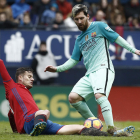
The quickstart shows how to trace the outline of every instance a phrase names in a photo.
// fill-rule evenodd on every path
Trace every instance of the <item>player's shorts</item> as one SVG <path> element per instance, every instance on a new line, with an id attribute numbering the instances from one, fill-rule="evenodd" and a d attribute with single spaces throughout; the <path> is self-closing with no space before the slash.
<path id="1" fill-rule="evenodd" d="M 56 124 L 58 123 L 53 123 L 52 121 L 48 120 L 47 121 L 47 128 L 46 126 L 45 130 L 42 130 L 44 131 L 40 134 L 49 135 L 54 134 L 52 135 L 57 134 L 57 132 L 65 125 Z M 29 114 L 28 119 L 25 119 L 24 128 L 25 132 L 28 134 L 30 134 L 34 127 L 34 115 L 35 113 L 30 115 Z"/>
<path id="2" fill-rule="evenodd" d="M 71 92 L 74 92 L 78 94 L 84 98 L 86 102 L 89 99 L 97 93 L 101 93 L 105 95 L 107 96 L 105 97 L 108 97 L 114 80 L 115 74 L 115 73 L 108 69 L 100 69 L 96 71 L 91 73 L 90 74 L 83 77 L 79 80 L 73 88 Z"/>

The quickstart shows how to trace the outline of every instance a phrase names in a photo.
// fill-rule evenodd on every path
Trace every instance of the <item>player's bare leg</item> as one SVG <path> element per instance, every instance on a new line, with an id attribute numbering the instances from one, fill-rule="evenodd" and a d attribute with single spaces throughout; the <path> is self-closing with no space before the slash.
<path id="1" fill-rule="evenodd" d="M 62 135 L 68 135 L 75 134 L 79 134 L 82 129 L 85 128 L 83 125 L 72 124 L 74 125 L 66 125 L 61 128 L 57 133 L 57 134 Z"/>
<path id="2" fill-rule="evenodd" d="M 57 133 L 57 134 L 62 135 L 68 135 L 77 134 L 91 136 L 108 136 L 108 133 L 106 132 L 101 131 L 95 128 L 86 128 L 82 125 L 66 125 L 62 127 Z"/>

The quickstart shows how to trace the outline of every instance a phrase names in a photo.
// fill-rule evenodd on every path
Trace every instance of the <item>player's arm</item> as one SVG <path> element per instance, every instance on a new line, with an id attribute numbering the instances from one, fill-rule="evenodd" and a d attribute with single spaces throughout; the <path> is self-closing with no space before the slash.
<path id="1" fill-rule="evenodd" d="M 138 55 L 140 55 L 140 51 L 131 46 L 128 42 L 127 44 L 127 41 L 123 39 L 120 35 L 111 29 L 107 24 L 103 22 L 99 22 L 98 24 L 98 28 L 99 28 L 101 34 L 111 42 L 114 43 L 114 42 L 123 47 L 129 51 Z"/>
<path id="2" fill-rule="evenodd" d="M 56 67 L 52 66 L 47 66 L 44 71 L 45 73 L 46 71 L 53 72 L 60 72 L 65 71 L 73 67 L 81 60 L 82 56 L 81 52 L 79 48 L 78 42 L 76 39 L 74 48 L 71 58 L 62 65 Z"/>
<path id="3" fill-rule="evenodd" d="M 59 72 L 65 71 L 70 69 L 76 65 L 79 61 L 74 60 L 74 59 L 71 58 L 62 65 L 56 67 L 56 71 Z"/>
<path id="4" fill-rule="evenodd" d="M 121 46 L 128 50 L 129 51 L 138 55 L 140 55 L 140 50 L 138 50 L 130 45 L 127 41 L 120 36 L 117 36 L 119 37 L 115 40 L 115 44 L 116 43 Z"/>
<path id="5" fill-rule="evenodd" d="M 4 64 L 3 60 L 0 59 L 0 73 L 3 80 L 4 81 L 9 81 L 11 78 Z"/>
<path id="6" fill-rule="evenodd" d="M 107 24 L 103 22 L 98 22 L 97 26 L 98 24 L 98 28 L 100 32 L 103 36 L 105 38 L 111 42 L 114 43 L 117 38 L 118 38 L 119 34 L 112 30 L 108 25 L 109 24 Z"/>
<path id="7" fill-rule="evenodd" d="M 65 71 L 75 66 L 79 61 L 74 60 L 74 59 L 71 58 L 68 60 L 62 65 L 56 67 L 52 66 L 47 66 L 44 71 L 45 73 L 46 71 L 53 72 L 60 72 Z"/>
<path id="8" fill-rule="evenodd" d="M 7 94 L 7 91 L 10 87 L 10 89 L 14 87 L 15 87 L 15 83 L 9 74 L 4 64 L 3 60 L 0 59 L 0 73 L 3 80 L 3 81 L 6 91 Z"/>

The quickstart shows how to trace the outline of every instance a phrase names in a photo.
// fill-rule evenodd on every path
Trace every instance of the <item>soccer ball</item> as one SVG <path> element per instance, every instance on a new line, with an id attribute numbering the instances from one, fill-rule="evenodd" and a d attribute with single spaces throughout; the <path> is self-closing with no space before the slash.
<path id="1" fill-rule="evenodd" d="M 95 117 L 92 117 L 88 118 L 86 121 L 85 119 L 84 125 L 86 128 L 90 128 L 94 127 L 101 131 L 102 131 L 103 127 L 103 125 L 100 119 L 99 119 Z"/>

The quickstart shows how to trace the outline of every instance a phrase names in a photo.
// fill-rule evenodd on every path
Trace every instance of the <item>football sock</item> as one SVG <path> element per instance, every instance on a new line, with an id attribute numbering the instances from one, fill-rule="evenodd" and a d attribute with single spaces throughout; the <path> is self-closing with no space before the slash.
<path id="1" fill-rule="evenodd" d="M 47 120 L 46 115 L 42 114 L 41 114 L 37 116 L 36 116 L 34 120 L 34 127 L 37 123 L 42 122 L 46 122 Z"/>
<path id="2" fill-rule="evenodd" d="M 108 133 L 103 131 L 101 131 L 93 127 L 94 128 L 86 128 L 82 129 L 80 133 L 81 135 L 94 136 L 108 136 Z"/>
<path id="3" fill-rule="evenodd" d="M 83 117 L 86 119 L 88 119 L 90 117 L 95 117 L 90 110 L 85 101 L 80 101 L 76 103 L 73 103 L 71 104 L 82 116 Z"/>
<path id="4" fill-rule="evenodd" d="M 102 97 L 96 100 L 99 105 L 100 105 L 102 114 L 104 118 L 105 122 L 107 126 L 114 126 L 113 120 L 112 109 L 112 108 L 109 101 L 108 100 L 106 96 Z"/>

